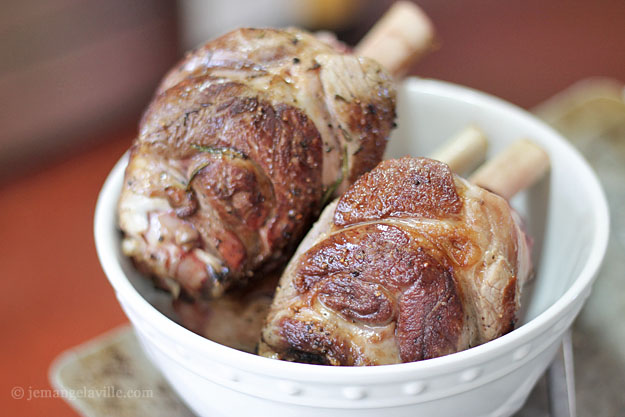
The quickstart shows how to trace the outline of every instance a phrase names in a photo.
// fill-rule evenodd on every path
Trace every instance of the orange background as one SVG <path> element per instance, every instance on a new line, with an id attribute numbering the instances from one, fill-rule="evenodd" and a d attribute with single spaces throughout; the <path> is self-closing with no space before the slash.
<path id="1" fill-rule="evenodd" d="M 28 389 L 45 389 L 50 387 L 47 374 L 51 362 L 62 351 L 96 336 L 126 320 L 98 263 L 93 242 L 93 214 L 99 190 L 111 167 L 129 145 L 132 137 L 132 133 L 117 133 L 107 138 L 103 145 L 79 152 L 41 170 L 21 177 L 0 188 L 0 265 L 3 289 L 0 293 L 0 333 L 2 337 L 0 348 L 0 407 L 2 415 L 55 416 L 70 416 L 77 415 L 60 399 L 13 400 L 10 396 L 11 389 L 16 386 Z"/>

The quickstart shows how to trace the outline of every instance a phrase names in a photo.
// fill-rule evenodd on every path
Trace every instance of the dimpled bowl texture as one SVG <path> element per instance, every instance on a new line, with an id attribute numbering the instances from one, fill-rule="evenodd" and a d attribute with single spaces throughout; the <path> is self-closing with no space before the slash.
<path id="1" fill-rule="evenodd" d="M 528 113 L 501 100 L 473 90 L 440 81 L 411 78 L 401 84 L 398 102 L 398 126 L 387 149 L 387 157 L 426 155 L 463 127 L 473 123 L 483 129 L 490 141 L 490 155 L 498 152 L 518 138 L 531 138 L 549 153 L 552 165 L 549 175 L 535 186 L 515 197 L 511 203 L 526 220 L 526 228 L 534 240 L 533 252 L 536 274 L 525 293 L 522 320 L 514 331 L 496 340 L 459 353 L 420 362 L 372 367 L 336 367 L 291 363 L 259 357 L 223 346 L 195 334 L 176 323 L 166 295 L 155 290 L 149 281 L 138 274 L 120 249 L 120 232 L 116 225 L 116 205 L 127 159 L 123 157 L 112 171 L 101 192 L 95 214 L 95 240 L 101 264 L 147 355 L 165 376 L 173 388 L 198 415 L 207 417 L 256 415 L 276 417 L 313 416 L 491 416 L 508 416 L 520 409 L 534 385 L 554 358 L 564 333 L 571 325 L 589 295 L 605 251 L 608 237 L 608 210 L 600 184 L 586 162 L 559 134 Z"/>

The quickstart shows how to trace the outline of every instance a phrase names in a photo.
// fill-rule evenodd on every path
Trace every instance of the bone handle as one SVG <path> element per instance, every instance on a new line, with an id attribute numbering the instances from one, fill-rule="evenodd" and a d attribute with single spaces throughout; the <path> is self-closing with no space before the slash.
<path id="1" fill-rule="evenodd" d="M 469 173 L 485 160 L 486 153 L 488 146 L 488 142 L 483 132 L 475 126 L 470 125 L 459 132 L 447 142 L 440 147 L 429 157 L 446 163 L 454 173 L 461 175 Z"/>
<path id="2" fill-rule="evenodd" d="M 371 58 L 377 61 L 392 74 L 397 77 L 404 75 L 413 63 L 431 48 L 434 37 L 433 25 L 429 19 L 419 7 L 408 1 L 400 1 L 393 4 L 390 8 L 365 36 L 355 48 L 355 54 Z"/>
<path id="3" fill-rule="evenodd" d="M 470 181 L 503 197 L 509 199 L 520 191 L 531 186 L 545 175 L 550 165 L 549 157 L 545 151 L 536 144 L 526 139 L 520 139 L 481 166 L 474 174 L 469 177 Z"/>

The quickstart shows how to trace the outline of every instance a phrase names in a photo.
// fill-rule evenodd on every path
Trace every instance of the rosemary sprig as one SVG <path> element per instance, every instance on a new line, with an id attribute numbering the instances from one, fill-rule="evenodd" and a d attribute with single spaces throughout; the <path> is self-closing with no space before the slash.
<path id="1" fill-rule="evenodd" d="M 247 155 L 233 148 L 227 147 L 214 147 L 195 144 L 191 144 L 191 147 L 201 152 L 204 152 L 216 155 L 228 157 L 233 159 L 235 158 L 248 159 Z"/>
<path id="2" fill-rule="evenodd" d="M 196 175 L 203 169 L 208 166 L 211 162 L 206 162 L 195 168 L 192 172 L 186 186 L 186 191 L 192 190 L 191 189 L 191 184 Z"/>
<path id="3" fill-rule="evenodd" d="M 221 157 L 225 157 L 231 159 L 239 158 L 240 159 L 248 159 L 247 155 L 235 149 L 227 147 L 213 147 L 195 144 L 191 144 L 191 147 L 201 152 L 205 152 L 213 155 L 217 155 Z M 191 184 L 196 175 L 203 169 L 208 166 L 212 162 L 208 161 L 200 165 L 193 170 L 187 183 L 186 188 L 187 191 L 190 190 Z"/>

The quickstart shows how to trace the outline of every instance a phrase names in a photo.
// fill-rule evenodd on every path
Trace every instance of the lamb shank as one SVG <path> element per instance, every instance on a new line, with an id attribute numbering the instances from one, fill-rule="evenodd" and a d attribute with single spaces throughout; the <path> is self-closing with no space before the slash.
<path id="1" fill-rule="evenodd" d="M 407 157 L 384 161 L 372 171 L 364 175 L 336 202 L 328 206 L 289 264 L 281 280 L 262 333 L 259 354 L 283 360 L 334 365 L 376 365 L 417 361 L 441 356 L 484 343 L 512 330 L 516 321 L 521 288 L 531 271 L 530 245 L 517 216 L 506 200 L 453 174 L 445 164 L 431 159 Z"/>
<path id="2" fill-rule="evenodd" d="M 285 262 L 326 202 L 339 195 L 357 178 L 380 162 L 395 116 L 395 93 L 391 78 L 377 62 L 350 54 L 348 48 L 336 41 L 319 38 L 298 29 L 240 29 L 227 34 L 189 53 L 162 81 L 140 124 L 139 134 L 132 146 L 118 207 L 119 225 L 124 234 L 122 248 L 138 267 L 176 295 L 182 292 L 192 298 L 218 297 L 231 286 L 244 283 L 260 271 L 268 271 Z"/>

